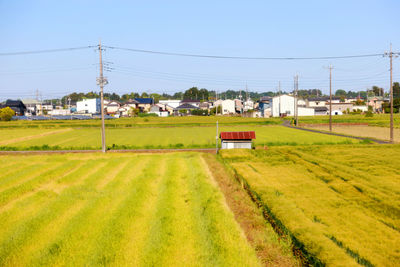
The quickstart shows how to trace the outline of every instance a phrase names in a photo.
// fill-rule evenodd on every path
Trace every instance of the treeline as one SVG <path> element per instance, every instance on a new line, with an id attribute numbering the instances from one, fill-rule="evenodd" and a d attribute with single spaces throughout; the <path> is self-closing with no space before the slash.
<path id="1" fill-rule="evenodd" d="M 164 94 L 152 93 L 148 93 L 144 92 L 140 94 L 135 92 L 120 95 L 116 93 L 104 93 L 104 99 L 115 100 L 123 102 L 136 98 L 153 98 L 157 103 L 159 100 L 174 99 L 189 99 L 203 101 L 219 99 L 234 99 L 242 96 L 242 99 L 250 98 L 255 101 L 264 96 L 274 97 L 280 94 L 293 93 L 284 91 L 278 92 L 269 91 L 265 92 L 247 92 L 243 90 L 227 90 L 222 92 L 218 92 L 218 96 L 216 95 L 216 91 L 203 88 L 191 87 L 185 91 L 172 94 L 162 93 Z M 355 98 L 359 96 L 362 98 L 366 98 L 367 96 L 388 96 L 384 92 L 383 88 L 377 86 L 373 86 L 372 89 L 364 91 L 347 91 L 340 89 L 336 90 L 335 95 L 346 98 Z M 79 93 L 75 92 L 61 98 L 62 103 L 68 103 L 68 99 L 74 102 L 87 98 L 99 98 L 99 92 L 92 91 L 87 93 Z M 298 91 L 299 97 L 305 98 L 326 96 L 318 89 L 302 89 Z M 394 91 L 394 97 L 399 99 L 400 93 L 400 87 L 398 82 L 395 82 L 393 87 Z"/>

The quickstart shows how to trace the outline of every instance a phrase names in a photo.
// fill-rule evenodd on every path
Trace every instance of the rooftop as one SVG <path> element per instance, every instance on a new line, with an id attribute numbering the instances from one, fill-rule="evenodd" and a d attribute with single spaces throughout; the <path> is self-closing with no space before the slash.
<path id="1" fill-rule="evenodd" d="M 256 131 L 242 131 L 240 132 L 221 132 L 220 134 L 220 138 L 223 140 L 247 140 L 256 139 L 255 132 Z"/>

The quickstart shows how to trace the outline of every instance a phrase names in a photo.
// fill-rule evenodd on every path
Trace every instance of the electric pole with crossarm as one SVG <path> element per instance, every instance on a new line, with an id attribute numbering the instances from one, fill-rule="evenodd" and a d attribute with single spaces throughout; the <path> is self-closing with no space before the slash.
<path id="1" fill-rule="evenodd" d="M 97 83 L 100 87 L 100 94 L 101 110 L 101 114 L 102 128 L 101 132 L 102 140 L 102 152 L 105 153 L 106 151 L 105 129 L 104 112 L 104 100 L 103 91 L 104 85 L 108 84 L 107 78 L 103 77 L 103 67 L 102 54 L 102 50 L 101 41 L 99 41 L 98 49 L 99 51 L 99 61 L 100 67 L 99 71 L 100 76 L 97 79 Z"/>

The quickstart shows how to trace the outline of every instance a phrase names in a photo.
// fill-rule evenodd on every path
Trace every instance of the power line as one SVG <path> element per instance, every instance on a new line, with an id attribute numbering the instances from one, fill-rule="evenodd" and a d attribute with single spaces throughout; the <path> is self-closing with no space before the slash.
<path id="1" fill-rule="evenodd" d="M 87 49 L 96 47 L 98 46 L 85 46 L 81 47 L 64 48 L 56 49 L 38 50 L 26 51 L 14 52 L 0 53 L 0 56 L 9 56 L 20 55 L 35 54 L 50 53 L 59 52 L 63 52 L 70 51 Z"/>
<path id="2" fill-rule="evenodd" d="M 357 58 L 372 57 L 383 56 L 383 53 L 373 54 L 356 55 L 338 56 L 333 56 L 311 57 L 257 57 L 235 56 L 229 56 L 213 55 L 191 54 L 172 52 L 165 52 L 161 51 L 147 50 L 132 48 L 115 47 L 109 46 L 103 46 L 106 48 L 127 51 L 141 53 L 157 54 L 164 55 L 173 56 L 192 57 L 203 58 L 226 59 L 252 60 L 312 60 L 335 59 L 340 59 Z"/>

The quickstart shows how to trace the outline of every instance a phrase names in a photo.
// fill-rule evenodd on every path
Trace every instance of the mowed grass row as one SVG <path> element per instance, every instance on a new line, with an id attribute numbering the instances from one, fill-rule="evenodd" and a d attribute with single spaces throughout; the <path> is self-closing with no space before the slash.
<path id="1" fill-rule="evenodd" d="M 215 143 L 216 127 L 178 127 L 160 128 L 152 127 L 153 128 L 109 129 L 106 130 L 106 143 L 109 148 L 132 148 L 211 148 L 215 147 Z M 58 147 L 58 149 L 99 149 L 101 146 L 101 134 L 100 129 L 83 128 L 81 129 L 72 129 L 54 132 L 40 136 L 39 132 L 32 133 L 30 129 L 25 137 L 21 137 L 21 132 L 27 131 L 24 129 L 9 129 L 0 131 L 0 147 L 3 141 L 3 150 L 10 149 L 29 149 L 35 146 L 40 146 Z M 254 130 L 256 133 L 256 138 L 253 143 L 257 146 L 270 145 L 286 145 L 319 144 L 357 143 L 360 141 L 346 138 L 302 131 L 281 126 L 237 126 L 233 127 L 221 126 L 218 131 L 247 131 Z M 14 138 L 14 134 L 18 134 L 19 138 Z"/>
<path id="2" fill-rule="evenodd" d="M 199 154 L 191 153 L 178 153 L 174 154 L 106 154 L 79 154 L 18 156 L 0 156 L 0 266 L 48 266 L 57 265 L 80 266 L 108 265 L 119 266 L 173 266 L 177 265 L 186 266 L 258 266 L 259 262 L 254 251 L 249 245 L 233 215 L 224 203 L 223 196 L 208 174 L 207 167 Z"/>
<path id="3" fill-rule="evenodd" d="M 221 151 L 222 156 L 248 184 L 250 189 L 261 201 L 280 229 L 286 232 L 298 241 L 312 257 L 327 265 L 342 266 L 362 265 L 367 266 L 396 266 L 400 261 L 400 171 L 398 163 L 400 159 L 400 147 L 396 145 L 342 146 L 275 147 L 265 151 Z"/>

